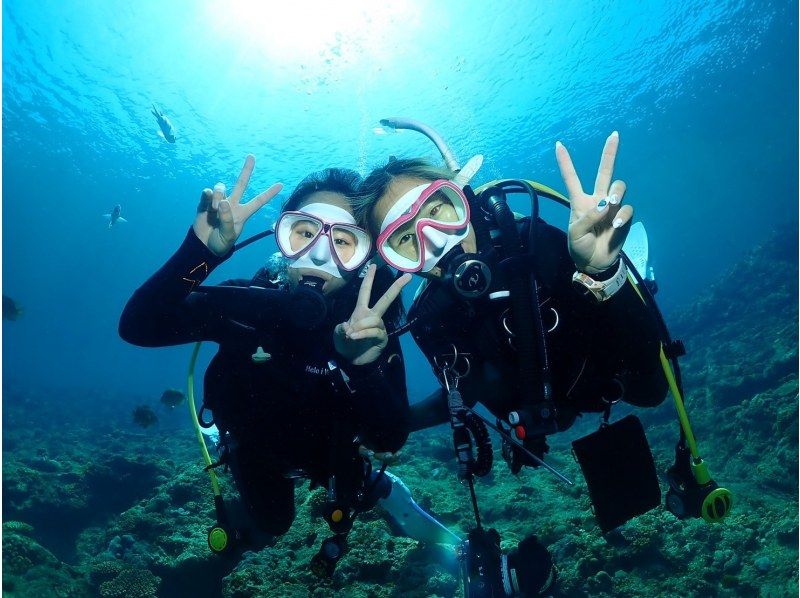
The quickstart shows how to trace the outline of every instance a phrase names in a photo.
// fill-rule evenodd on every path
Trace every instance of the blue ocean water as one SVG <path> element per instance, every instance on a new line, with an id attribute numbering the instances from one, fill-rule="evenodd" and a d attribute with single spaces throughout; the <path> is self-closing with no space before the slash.
<path id="1" fill-rule="evenodd" d="M 3 6 L 3 291 L 25 307 L 24 318 L 3 327 L 5 379 L 72 387 L 88 386 L 148 393 L 182 382 L 187 352 L 184 348 L 145 351 L 125 345 L 116 335 L 116 322 L 127 298 L 177 247 L 192 219 L 200 190 L 220 180 L 231 186 L 248 151 L 257 157 L 248 197 L 281 180 L 290 189 L 308 172 L 332 165 L 349 166 L 365 173 L 391 155 L 439 157 L 427 139 L 412 132 L 376 134 L 379 119 L 399 115 L 419 119 L 439 129 L 462 161 L 480 151 L 487 159 L 478 179 L 526 176 L 563 190 L 554 157 L 554 142 L 561 139 L 570 150 L 586 188 L 592 185 L 603 140 L 613 129 L 621 132 L 621 148 L 615 175 L 628 183 L 627 198 L 647 227 L 664 312 L 686 303 L 782 221 L 797 222 L 797 5 L 793 2 L 501 2 L 490 9 L 478 2 L 391 1 L 379 7 L 355 1 L 330 10 L 324 3 L 298 2 L 280 10 L 255 2 L 4 2 Z M 222 266 L 211 280 L 251 275 L 275 245 L 265 241 Z M 174 146 L 160 137 L 149 107 L 155 102 L 167 113 L 179 132 Z M 101 216 L 118 203 L 129 223 L 109 230 Z M 271 224 L 275 211 L 268 206 L 244 230 L 249 235 Z M 548 211 L 550 221 L 566 223 L 566 209 Z M 427 379 L 412 389 L 424 393 Z"/>
<path id="2" fill-rule="evenodd" d="M 190 227 L 201 190 L 221 180 L 231 188 L 248 152 L 258 160 L 246 197 L 253 197 L 277 180 L 286 184 L 276 206 L 307 173 L 331 166 L 351 167 L 364 174 L 393 156 L 440 158 L 431 143 L 418 133 L 384 131 L 378 121 L 391 115 L 419 119 L 441 132 L 462 163 L 478 152 L 487 158 L 476 181 L 525 176 L 564 191 L 553 152 L 557 139 L 569 148 L 586 190 L 592 187 L 603 142 L 611 131 L 620 131 L 621 147 L 615 174 L 629 185 L 626 198 L 649 233 L 651 261 L 659 283 L 658 300 L 667 319 L 689 307 L 747 253 L 780 230 L 798 229 L 798 2 L 569 0 L 557 2 L 396 0 L 332 2 L 296 0 L 282 7 L 254 0 L 191 0 L 126 2 L 6 0 L 2 7 L 2 290 L 25 310 L 19 319 L 2 324 L 2 386 L 20 402 L 3 407 L 17 416 L 50 414 L 58 426 L 76 398 L 96 408 L 97 446 L 134 453 L 145 434 L 130 422 L 131 404 L 156 403 L 165 387 L 184 388 L 190 346 L 146 350 L 126 344 L 116 334 L 120 314 L 131 293 L 173 253 Z M 38 539 L 67 563 L 86 553 L 93 531 L 58 521 L 37 528 Z M 242 251 L 214 272 L 209 282 L 252 275 L 277 248 L 270 239 Z M 427 364 L 408 337 L 403 339 L 412 402 L 430 393 L 435 383 Z M 65 430 L 64 456 L 79 469 L 97 457 Z M 155 103 L 167 114 L 178 132 L 175 145 L 161 138 L 150 108 Z M 49 520 L 19 489 L 39 474 L 27 469 L 16 485 L 19 511 Z M 270 227 L 278 210 L 268 205 L 247 224 L 245 237 Z M 102 514 L 122 512 L 144 489 L 124 487 Z M 696 551 L 720 570 L 735 559 L 713 547 Z M 52 456 L 25 444 L 24 461 L 52 466 Z M 180 414 L 161 409 L 161 429 L 189 425 Z M 544 217 L 563 228 L 569 215 L 562 207 L 546 206 Z M 127 222 L 109 229 L 103 217 L 118 203 Z M 730 416 L 719 427 L 731 438 L 749 426 Z M 37 430 L 12 442 L 58 445 Z M 796 512 L 793 528 L 777 530 L 791 550 L 796 546 Z M 685 525 L 686 533 L 718 541 L 720 533 Z M 767 467 L 742 449 L 748 471 Z M 671 450 L 672 437 L 660 432 L 661 458 Z M 216 347 L 205 345 L 198 370 L 202 371 Z M 762 475 L 777 486 L 783 475 L 779 467 Z M 136 441 L 114 426 L 119 420 L 139 435 Z M 52 499 L 46 489 L 30 487 L 30 497 Z M 744 547 L 750 568 L 760 547 Z M 720 342 L 743 347 L 747 339 L 723 338 Z M 762 389 L 741 384 L 747 399 Z M 738 536 L 719 545 L 740 550 Z M 4 414 L 3 433 L 17 432 Z M 796 568 L 774 578 L 796 580 Z M 783 394 L 796 396 L 796 377 Z M 196 455 L 188 431 L 186 454 Z M 775 522 L 772 511 L 764 515 L 766 528 Z"/>

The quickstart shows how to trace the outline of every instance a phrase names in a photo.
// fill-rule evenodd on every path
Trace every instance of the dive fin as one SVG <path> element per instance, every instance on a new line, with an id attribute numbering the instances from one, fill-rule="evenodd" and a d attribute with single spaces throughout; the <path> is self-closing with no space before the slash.
<path id="1" fill-rule="evenodd" d="M 649 255 L 648 240 L 645 228 L 642 222 L 635 222 L 631 227 L 622 249 L 632 262 L 636 270 L 643 279 L 647 279 L 648 273 L 647 264 Z"/>
<path id="2" fill-rule="evenodd" d="M 391 480 L 392 486 L 388 496 L 379 500 L 378 504 L 383 507 L 391 518 L 394 525 L 392 527 L 404 535 L 421 542 L 450 545 L 457 545 L 461 542 L 461 538 L 451 531 L 425 511 L 414 501 L 408 488 L 398 477 L 388 472 L 383 473 Z"/>
<path id="3" fill-rule="evenodd" d="M 470 159 L 458 173 L 452 180 L 458 187 L 463 187 L 468 184 L 482 166 L 484 157 L 480 154 L 477 154 Z"/>
<path id="4" fill-rule="evenodd" d="M 125 218 L 120 216 L 120 217 L 117 218 L 117 222 L 127 223 L 128 222 Z"/>
<path id="5" fill-rule="evenodd" d="M 220 439 L 219 431 L 216 425 L 212 425 L 208 428 L 201 428 L 201 431 L 206 441 L 212 443 L 214 449 L 216 449 Z"/>

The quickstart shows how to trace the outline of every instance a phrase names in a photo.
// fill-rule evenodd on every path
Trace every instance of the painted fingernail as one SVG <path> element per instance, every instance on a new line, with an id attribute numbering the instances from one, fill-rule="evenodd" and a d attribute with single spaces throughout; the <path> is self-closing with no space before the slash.
<path id="1" fill-rule="evenodd" d="M 608 204 L 608 203 L 607 199 L 603 198 L 598 203 L 596 208 L 598 212 L 600 212 L 604 211 Z"/>
<path id="2" fill-rule="evenodd" d="M 619 198 L 617 194 L 613 194 L 608 197 L 609 204 L 615 205 L 619 203 Z"/>
<path id="3" fill-rule="evenodd" d="M 623 220 L 620 218 L 615 218 L 612 224 L 613 228 L 617 229 L 621 227 L 623 223 Z"/>

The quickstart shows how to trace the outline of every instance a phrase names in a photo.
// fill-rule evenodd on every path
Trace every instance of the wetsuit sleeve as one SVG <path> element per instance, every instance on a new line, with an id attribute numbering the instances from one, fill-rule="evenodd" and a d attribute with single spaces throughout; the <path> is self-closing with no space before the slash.
<path id="1" fill-rule="evenodd" d="M 624 392 L 623 400 L 631 404 L 642 407 L 653 407 L 659 405 L 666 397 L 668 386 L 659 358 L 661 341 L 657 319 L 651 308 L 644 303 L 637 293 L 632 282 L 628 280 L 614 296 L 602 303 L 598 303 L 592 298 L 583 297 L 586 302 L 593 303 L 590 308 L 596 323 L 595 356 L 600 368 L 612 373 L 622 384 Z"/>
<path id="2" fill-rule="evenodd" d="M 589 344 L 589 369 L 602 380 L 617 379 L 624 387 L 623 400 L 637 406 L 647 407 L 659 405 L 666 397 L 667 383 L 659 361 L 660 337 L 657 318 L 652 309 L 642 301 L 630 280 L 609 300 L 601 302 L 581 292 L 571 281 L 576 268 L 569 254 L 565 232 L 539 221 L 537 254 L 542 255 L 556 255 L 556 260 L 540 260 L 538 267 L 546 280 L 550 280 L 556 294 L 563 297 L 585 332 L 579 342 Z"/>
<path id="3" fill-rule="evenodd" d="M 414 403 L 410 408 L 410 431 L 413 432 L 433 427 L 448 422 L 450 417 L 446 390 L 442 388 L 438 388 L 423 399 Z"/>
<path id="4" fill-rule="evenodd" d="M 349 386 L 352 392 L 351 397 L 353 408 L 359 420 L 362 440 L 367 447 L 378 452 L 396 452 L 404 445 L 409 433 L 409 406 L 405 378 L 405 369 L 401 347 L 396 337 L 390 337 L 388 345 L 380 357 L 374 362 L 361 366 L 346 364 L 341 367 L 349 378 Z"/>
<path id="5" fill-rule="evenodd" d="M 171 258 L 133 294 L 124 309 L 119 322 L 119 334 L 126 341 L 135 345 L 150 347 L 168 346 L 204 340 L 219 340 L 223 319 L 211 310 L 200 293 L 190 293 L 194 288 L 202 283 L 214 269 L 230 255 L 221 258 L 209 250 L 190 228 L 182 244 Z"/>

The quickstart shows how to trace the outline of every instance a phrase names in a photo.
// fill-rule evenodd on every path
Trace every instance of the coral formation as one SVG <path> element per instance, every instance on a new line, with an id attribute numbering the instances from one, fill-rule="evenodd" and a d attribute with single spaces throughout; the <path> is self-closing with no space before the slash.
<path id="1" fill-rule="evenodd" d="M 72 409 L 54 424 L 50 411 L 59 405 L 42 390 L 6 388 L 4 392 L 3 545 L 3 594 L 19 598 L 46 596 L 250 596 L 448 597 L 461 595 L 458 564 L 452 548 L 425 545 L 394 535 L 378 509 L 359 515 L 349 538 L 349 548 L 330 580 L 318 580 L 307 567 L 323 540 L 332 534 L 321 518 L 325 492 L 297 488 L 297 520 L 289 532 L 262 549 L 228 560 L 211 555 L 205 533 L 215 520 L 212 493 L 189 426 L 177 412 L 172 429 L 167 418 L 145 432 L 131 427 L 130 409 L 108 405 L 105 395 L 88 392 L 68 396 Z M 797 267 L 786 248 L 797 244 L 781 236 L 754 251 L 684 311 L 666 315 L 674 336 L 684 339 L 689 352 L 682 361 L 686 400 L 699 445 L 715 479 L 736 493 L 735 509 L 725 523 L 711 526 L 699 520 L 679 520 L 660 507 L 603 536 L 593 518 L 584 481 L 570 451 L 571 440 L 596 429 L 598 418 L 586 415 L 570 432 L 550 438 L 549 462 L 576 483 L 569 488 L 541 468 L 512 475 L 498 456 L 493 472 L 475 483 L 484 525 L 500 531 L 503 549 L 508 550 L 533 533 L 550 549 L 560 571 L 559 596 L 796 596 L 798 573 L 798 488 Z M 474 524 L 468 490 L 458 482 L 449 427 L 414 433 L 391 470 L 405 481 L 419 504 L 460 535 Z M 671 465 L 678 431 L 670 398 L 659 409 L 636 412 L 645 424 L 659 473 Z M 233 496 L 230 476 L 219 470 L 227 500 Z M 748 294 L 739 292 L 740 279 L 752 281 Z M 631 410 L 619 406 L 615 420 Z M 142 398 L 130 397 L 131 409 Z"/>

